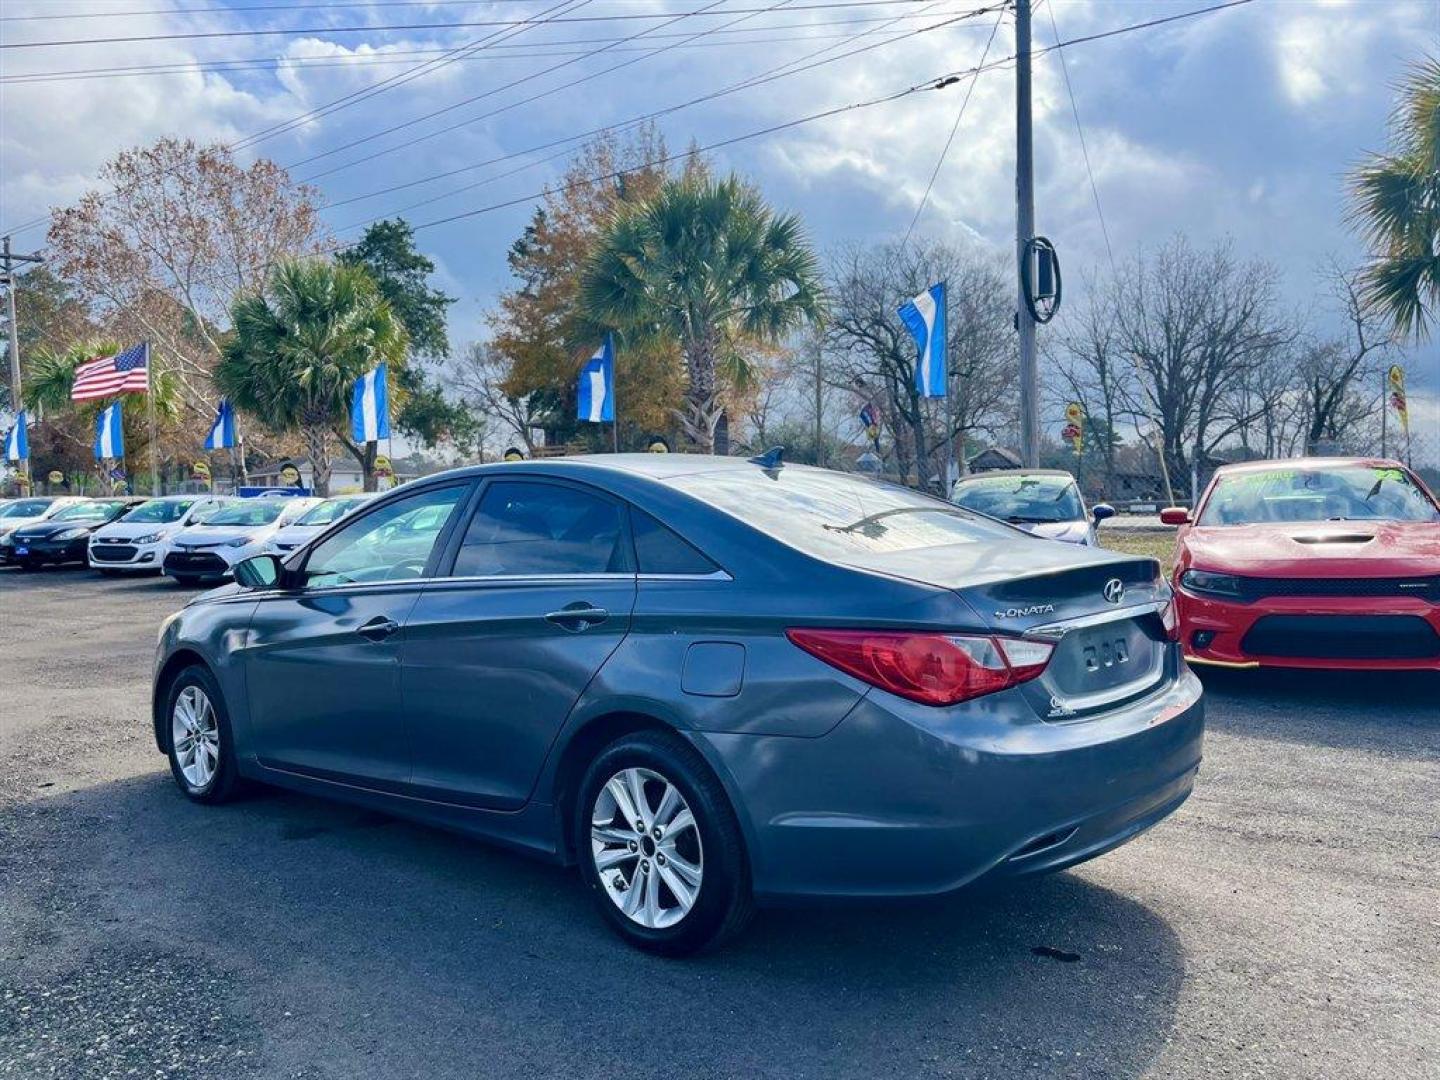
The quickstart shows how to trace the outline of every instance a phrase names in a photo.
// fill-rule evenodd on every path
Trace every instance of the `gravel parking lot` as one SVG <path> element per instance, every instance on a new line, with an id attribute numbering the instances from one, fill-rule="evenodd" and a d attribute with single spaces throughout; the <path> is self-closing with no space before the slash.
<path id="1" fill-rule="evenodd" d="M 0 569 L 0 1077 L 731 1077 L 1440 1077 L 1440 680 L 1425 678 L 1207 676 L 1211 731 L 1197 793 L 1170 821 L 1108 857 L 1054 877 L 907 907 L 767 912 L 735 947 L 693 961 L 667 962 L 629 951 L 600 924 L 570 874 L 429 829 L 291 794 L 264 791 L 218 810 L 191 805 L 177 793 L 148 732 L 148 679 L 157 623 L 188 594 L 156 579 L 106 580 L 82 570 L 27 574 Z"/>

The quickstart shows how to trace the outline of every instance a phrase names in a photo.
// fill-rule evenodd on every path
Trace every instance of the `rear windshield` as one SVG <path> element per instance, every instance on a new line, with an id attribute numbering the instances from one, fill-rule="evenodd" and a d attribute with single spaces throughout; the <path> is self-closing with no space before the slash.
<path id="1" fill-rule="evenodd" d="M 203 525 L 208 526 L 240 525 L 251 526 L 267 525 L 274 522 L 289 503 L 287 499 L 247 499 L 225 506 L 204 520 Z"/>
<path id="2" fill-rule="evenodd" d="M 789 466 L 770 474 L 757 469 L 699 473 L 677 476 L 669 483 L 789 545 L 820 558 L 840 560 L 857 556 L 958 544 L 1014 540 L 1017 533 L 938 499 L 908 489 L 823 470 Z"/>
<path id="3" fill-rule="evenodd" d="M 0 518 L 13 517 L 34 517 L 43 514 L 51 504 L 51 500 L 45 499 L 33 499 L 29 500 L 20 500 L 0 508 Z"/>
<path id="4" fill-rule="evenodd" d="M 1288 467 L 1244 471 L 1220 476 L 1203 508 L 1197 524 L 1209 526 L 1285 522 L 1309 522 L 1355 520 L 1386 520 L 1424 522 L 1440 521 L 1440 512 L 1405 470 L 1394 467 L 1359 465 L 1338 465 L 1334 467 L 1301 469 Z"/>
<path id="5" fill-rule="evenodd" d="M 143 523 L 171 523 L 179 520 L 193 504 L 193 500 L 158 499 L 145 502 L 131 511 L 121 519 L 126 522 Z"/>
<path id="6" fill-rule="evenodd" d="M 1084 509 L 1074 481 L 1068 476 L 1038 475 L 981 477 L 965 480 L 956 485 L 952 501 L 961 506 L 1013 523 L 1050 523 L 1080 520 L 1084 518 Z"/>

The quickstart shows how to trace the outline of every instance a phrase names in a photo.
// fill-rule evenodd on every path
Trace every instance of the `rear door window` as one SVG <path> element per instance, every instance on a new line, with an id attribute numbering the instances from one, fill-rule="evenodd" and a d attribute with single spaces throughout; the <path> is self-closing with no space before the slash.
<path id="1" fill-rule="evenodd" d="M 519 480 L 489 483 L 462 540 L 453 570 L 455 577 L 524 576 L 623 573 L 631 571 L 621 506 L 616 501 L 572 485 Z"/>

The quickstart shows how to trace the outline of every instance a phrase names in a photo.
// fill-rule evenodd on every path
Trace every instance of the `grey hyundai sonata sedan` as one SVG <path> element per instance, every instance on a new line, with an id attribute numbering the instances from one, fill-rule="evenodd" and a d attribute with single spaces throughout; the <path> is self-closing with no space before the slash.
<path id="1" fill-rule="evenodd" d="M 345 518 L 283 560 L 261 555 L 237 567 L 237 583 L 198 597 L 162 626 L 154 676 L 154 735 L 186 797 L 220 803 L 251 780 L 337 798 L 493 840 L 578 867 L 606 921 L 632 944 L 674 955 L 712 945 L 742 928 L 756 903 L 948 893 L 978 879 L 1056 871 L 1112 849 L 1171 813 L 1189 795 L 1201 757 L 1201 687 L 1180 658 L 1172 597 L 1155 561 L 1049 542 L 914 491 L 767 459 L 620 455 L 480 466 L 409 483 Z"/>

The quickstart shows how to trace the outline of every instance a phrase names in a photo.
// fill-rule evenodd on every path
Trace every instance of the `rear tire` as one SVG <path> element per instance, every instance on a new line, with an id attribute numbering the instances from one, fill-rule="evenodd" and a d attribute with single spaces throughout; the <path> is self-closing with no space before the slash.
<path id="1" fill-rule="evenodd" d="M 698 752 L 673 733 L 646 731 L 625 736 L 600 751 L 580 783 L 572 831 L 580 871 L 603 917 L 624 940 L 640 949 L 666 956 L 682 956 L 717 947 L 743 930 L 755 912 L 743 835 L 723 788 Z"/>
<path id="2" fill-rule="evenodd" d="M 236 766 L 229 717 L 218 684 L 209 670 L 194 664 L 179 672 L 168 687 L 162 728 L 172 775 L 184 795 L 193 801 L 205 804 L 218 804 L 228 801 L 238 793 L 240 780 Z"/>

